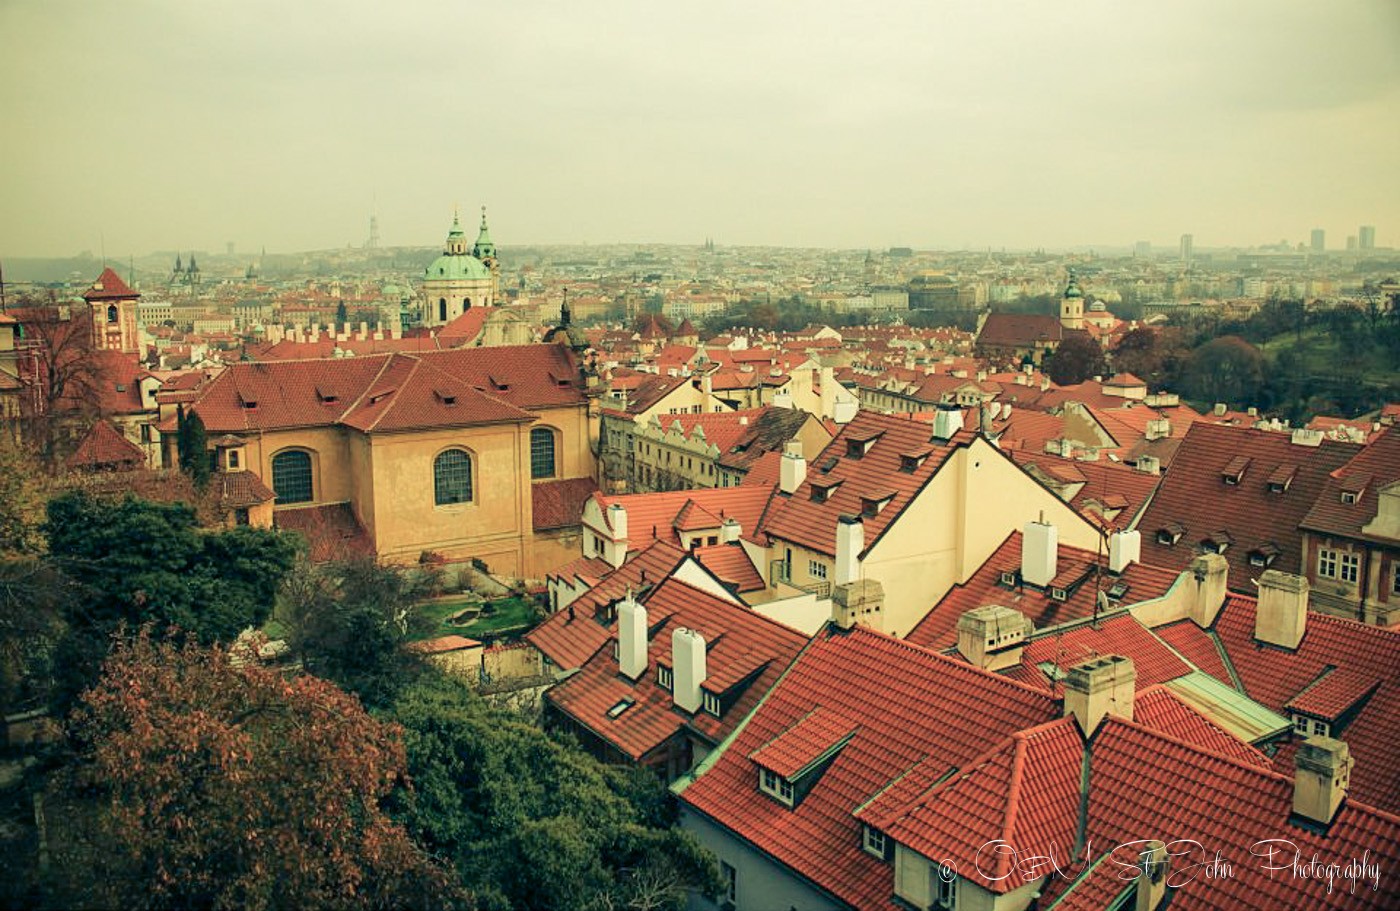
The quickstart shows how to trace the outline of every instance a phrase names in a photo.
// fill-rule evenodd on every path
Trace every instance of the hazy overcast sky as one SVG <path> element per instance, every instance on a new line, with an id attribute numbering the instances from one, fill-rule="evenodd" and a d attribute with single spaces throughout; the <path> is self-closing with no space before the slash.
<path id="1" fill-rule="evenodd" d="M 370 214 L 377 211 L 383 245 L 439 244 L 457 203 L 469 222 L 487 204 L 496 243 L 659 242 L 861 247 L 1006 247 L 1175 242 L 1186 231 L 1202 246 L 1303 240 L 1317 226 L 1335 249 L 1363 223 L 1377 226 L 1378 244 L 1400 246 L 1400 3 L 1395 0 L 884 0 L 880 2 L 479 2 L 94 0 L 0 0 L 0 104 L 5 130 L 0 196 L 0 257 L 106 251 L 109 258 L 172 249 L 296 251 L 364 243 Z"/>

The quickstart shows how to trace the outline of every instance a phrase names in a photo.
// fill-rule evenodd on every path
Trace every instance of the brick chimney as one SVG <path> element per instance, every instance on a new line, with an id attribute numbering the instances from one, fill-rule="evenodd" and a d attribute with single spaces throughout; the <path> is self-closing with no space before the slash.
<path id="1" fill-rule="evenodd" d="M 1021 553 L 1021 575 L 1023 582 L 1040 587 L 1048 586 L 1057 574 L 1058 542 L 1058 533 L 1055 526 L 1042 522 L 1031 522 L 1024 526 Z"/>
<path id="2" fill-rule="evenodd" d="M 798 441 L 794 440 L 788 442 L 785 446 L 780 465 L 780 489 L 783 493 L 791 495 L 800 487 L 805 480 L 807 473 L 807 463 L 802 453 L 802 444 Z"/>
<path id="3" fill-rule="evenodd" d="M 623 675 L 634 681 L 644 674 L 647 666 L 648 632 L 647 611 L 645 607 L 633 599 L 630 593 L 625 599 L 619 603 L 617 609 L 619 670 Z"/>
<path id="4" fill-rule="evenodd" d="M 1228 563 L 1220 554 L 1205 554 L 1194 559 L 1187 570 L 1188 598 L 1188 616 L 1201 628 L 1211 627 L 1224 602 L 1227 593 Z"/>
<path id="5" fill-rule="evenodd" d="M 1141 533 L 1135 530 L 1116 532 L 1111 534 L 1109 540 L 1109 571 L 1116 574 L 1122 573 L 1130 564 L 1140 562 L 1141 542 Z"/>
<path id="6" fill-rule="evenodd" d="M 1019 665 L 1024 646 L 1034 630 L 1032 622 L 1017 610 L 1006 606 L 990 605 L 963 612 L 957 624 L 957 649 L 964 659 L 974 666 L 995 672 Z"/>
<path id="7" fill-rule="evenodd" d="M 691 713 L 699 712 L 702 702 L 701 685 L 707 677 L 707 656 L 705 639 L 699 632 L 685 628 L 677 628 L 672 635 L 673 701 L 679 708 Z"/>
<path id="8" fill-rule="evenodd" d="M 864 548 L 864 528 L 862 520 L 858 516 L 848 515 L 839 516 L 836 530 L 834 584 L 838 586 L 857 581 L 860 575 L 860 555 Z"/>
<path id="9" fill-rule="evenodd" d="M 1074 716 L 1086 738 L 1092 736 L 1106 715 L 1110 713 L 1132 721 L 1136 672 L 1131 658 L 1117 655 L 1106 655 L 1082 663 L 1069 669 L 1063 682 L 1065 714 Z"/>
<path id="10" fill-rule="evenodd" d="M 1296 649 L 1304 635 L 1306 628 L 1309 583 L 1304 577 L 1267 568 L 1258 581 L 1258 590 L 1254 638 L 1258 641 L 1290 649 Z"/>
<path id="11" fill-rule="evenodd" d="M 1350 775 L 1354 763 L 1346 743 L 1329 737 L 1310 737 L 1300 745 L 1295 756 L 1295 778 L 1293 798 L 1293 812 L 1297 815 L 1325 825 L 1330 824 L 1348 791 Z"/>
<path id="12" fill-rule="evenodd" d="M 841 630 L 851 630 L 858 622 L 878 631 L 883 631 L 883 587 L 877 580 L 865 579 L 837 585 L 832 592 L 832 621 Z"/>

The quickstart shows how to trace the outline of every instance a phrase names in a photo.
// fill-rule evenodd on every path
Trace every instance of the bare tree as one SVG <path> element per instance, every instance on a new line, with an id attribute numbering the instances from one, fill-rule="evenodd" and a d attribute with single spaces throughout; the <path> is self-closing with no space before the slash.
<path id="1" fill-rule="evenodd" d="M 21 325 L 20 370 L 28 389 L 21 406 L 22 434 L 45 461 L 52 463 L 71 432 L 86 429 L 100 410 L 102 385 L 107 370 L 105 361 L 93 347 L 91 309 L 87 303 L 59 305 L 51 291 L 48 302 L 25 301 L 9 312 Z"/>

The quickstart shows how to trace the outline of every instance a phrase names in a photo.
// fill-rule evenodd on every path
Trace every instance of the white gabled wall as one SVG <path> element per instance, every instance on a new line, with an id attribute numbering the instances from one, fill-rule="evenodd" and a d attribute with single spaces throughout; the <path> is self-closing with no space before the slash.
<path id="1" fill-rule="evenodd" d="M 1013 532 L 1040 518 L 1056 526 L 1059 542 L 1093 551 L 1099 545 L 1099 531 L 980 436 L 956 452 L 878 540 L 871 545 L 862 566 L 863 577 L 881 581 L 885 590 L 885 630 L 902 638 L 954 584 L 965 582 Z"/>

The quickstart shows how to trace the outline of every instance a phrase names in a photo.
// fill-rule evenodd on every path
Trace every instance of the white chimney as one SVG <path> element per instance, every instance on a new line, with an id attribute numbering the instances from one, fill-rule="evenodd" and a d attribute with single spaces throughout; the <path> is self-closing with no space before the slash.
<path id="1" fill-rule="evenodd" d="M 1058 542 L 1058 531 L 1054 525 L 1041 522 L 1031 522 L 1024 527 L 1023 534 L 1021 560 L 1021 577 L 1023 582 L 1040 587 L 1048 586 L 1057 574 Z"/>
<path id="2" fill-rule="evenodd" d="M 1141 562 L 1141 533 L 1137 530 L 1114 532 L 1109 539 L 1109 571 L 1116 574 L 1121 573 L 1132 563 Z"/>
<path id="3" fill-rule="evenodd" d="M 864 547 L 864 526 L 859 516 L 841 515 L 838 520 L 836 531 L 834 584 L 838 586 L 855 582 L 860 578 L 860 555 Z"/>
<path id="4" fill-rule="evenodd" d="M 858 412 L 859 404 L 855 399 L 847 397 L 836 401 L 833 408 L 833 419 L 838 425 L 843 425 L 852 421 Z"/>
<path id="5" fill-rule="evenodd" d="M 1154 476 L 1160 474 L 1160 461 L 1157 456 L 1143 455 L 1138 458 L 1135 466 L 1137 471 Z"/>
<path id="6" fill-rule="evenodd" d="M 701 376 L 701 390 L 706 399 L 705 407 L 709 406 L 709 399 L 713 392 L 713 380 L 711 374 L 707 373 Z"/>
<path id="7" fill-rule="evenodd" d="M 645 672 L 647 664 L 647 648 L 648 622 L 646 608 L 629 595 L 617 605 L 618 642 L 618 656 L 620 673 L 634 681 Z"/>
<path id="8" fill-rule="evenodd" d="M 1008 403 L 1003 404 L 1001 416 L 1005 420 L 1009 420 L 1011 416 L 1013 408 L 1012 404 Z"/>
<path id="9" fill-rule="evenodd" d="M 997 420 L 1001 412 L 1001 403 L 993 401 L 989 403 L 986 409 L 987 418 L 988 422 Z"/>
<path id="10" fill-rule="evenodd" d="M 1087 739 L 1094 733 L 1106 715 L 1111 713 L 1127 720 L 1133 720 L 1136 675 L 1133 661 L 1129 658 L 1117 655 L 1105 655 L 1069 668 L 1064 680 L 1064 714 L 1074 716 Z"/>
<path id="11" fill-rule="evenodd" d="M 948 440 L 963 428 L 963 417 L 961 409 L 955 408 L 948 409 L 940 408 L 936 413 L 935 417 L 933 437 L 939 440 Z"/>
<path id="12" fill-rule="evenodd" d="M 807 463 L 802 454 L 802 444 L 796 440 L 787 442 L 780 464 L 780 489 L 783 493 L 791 495 L 796 492 L 805 480 L 807 473 Z"/>
<path id="13" fill-rule="evenodd" d="M 607 522 L 611 529 L 611 537 L 604 540 L 604 559 L 615 568 L 619 567 L 625 562 L 628 542 L 628 518 L 626 509 L 621 503 L 613 503 L 607 509 Z"/>
<path id="14" fill-rule="evenodd" d="M 1297 815 L 1325 825 L 1330 824 L 1349 788 L 1349 779 L 1354 763 L 1346 743 L 1329 737 L 1310 737 L 1300 745 L 1295 756 L 1295 777 L 1293 799 L 1293 812 Z"/>
<path id="15" fill-rule="evenodd" d="M 679 708 L 692 713 L 699 711 L 702 701 L 701 685 L 707 677 L 707 658 L 705 641 L 701 633 L 685 628 L 677 628 L 672 635 L 673 701 Z"/>
<path id="16" fill-rule="evenodd" d="M 1266 568 L 1259 578 L 1254 638 L 1258 641 L 1289 649 L 1297 649 L 1306 630 L 1309 583 L 1305 577 Z"/>
<path id="17" fill-rule="evenodd" d="M 731 517 L 723 519 L 720 531 L 721 543 L 730 543 L 737 542 L 741 536 L 742 530 L 740 523 Z"/>

